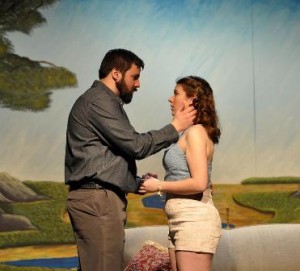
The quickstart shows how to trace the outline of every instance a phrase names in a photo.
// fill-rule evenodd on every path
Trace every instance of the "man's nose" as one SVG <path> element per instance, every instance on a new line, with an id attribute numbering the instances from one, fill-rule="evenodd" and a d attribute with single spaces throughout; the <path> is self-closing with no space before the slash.
<path id="1" fill-rule="evenodd" d="M 135 87 L 138 88 L 140 87 L 140 81 L 139 80 L 135 82 Z"/>

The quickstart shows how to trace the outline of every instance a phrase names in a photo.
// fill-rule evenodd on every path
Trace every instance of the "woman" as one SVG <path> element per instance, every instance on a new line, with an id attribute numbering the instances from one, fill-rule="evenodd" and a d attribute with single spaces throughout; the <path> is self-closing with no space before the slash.
<path id="1" fill-rule="evenodd" d="M 174 95 L 169 98 L 172 115 L 184 104 L 185 108 L 192 103 L 197 111 L 194 125 L 182 133 L 177 143 L 172 145 L 165 153 L 163 160 L 163 164 L 166 171 L 164 182 L 154 178 L 145 179 L 141 185 L 139 192 L 143 193 L 150 192 L 166 193 L 165 211 L 168 219 L 169 229 L 169 252 L 173 271 L 189 271 L 210 270 L 213 256 L 220 238 L 221 228 L 221 222 L 219 214 L 212 201 L 211 184 L 210 178 L 214 151 L 214 145 L 219 142 L 220 132 L 218 118 L 215 108 L 215 104 L 212 90 L 208 82 L 199 77 L 193 76 L 188 76 L 178 80 L 174 91 Z"/>

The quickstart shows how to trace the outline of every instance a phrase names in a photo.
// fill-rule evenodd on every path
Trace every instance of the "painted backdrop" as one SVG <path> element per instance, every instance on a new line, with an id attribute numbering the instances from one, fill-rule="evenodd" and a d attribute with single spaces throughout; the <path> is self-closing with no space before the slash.
<path id="1" fill-rule="evenodd" d="M 8 270 L 1 262 L 31 257 L 35 258 L 71 256 L 76 260 L 76 250 L 65 207 L 67 189 L 64 185 L 64 160 L 65 136 L 68 114 L 75 100 L 96 80 L 100 63 L 105 53 L 112 48 L 125 48 L 133 51 L 145 61 L 145 67 L 141 75 L 141 87 L 134 95 L 132 103 L 125 108 L 134 127 L 140 132 L 162 127 L 172 119 L 167 99 L 172 93 L 177 77 L 189 75 L 198 75 L 210 82 L 214 92 L 222 130 L 221 140 L 216 149 L 212 177 L 214 185 L 215 204 L 221 215 L 223 226 L 228 228 L 265 223 L 300 223 L 300 217 L 300 150 L 300 105 L 299 77 L 300 71 L 300 2 L 296 0 L 209 0 L 139 0 L 55 0 L 33 1 L 0 0 L 0 149 L 0 270 Z M 151 198 L 129 195 L 128 227 L 166 223 L 161 206 L 154 205 Z M 157 173 L 162 179 L 164 172 L 161 164 L 162 152 L 138 162 L 139 175 L 149 171 Z M 251 177 L 251 182 L 244 182 Z"/>
<path id="2" fill-rule="evenodd" d="M 167 98 L 171 95 L 176 78 L 185 75 L 194 74 L 202 76 L 210 82 L 214 90 L 223 133 L 215 158 L 213 177 L 215 183 L 239 183 L 242 179 L 255 176 L 300 176 L 300 127 L 297 123 L 300 113 L 300 97 L 298 80 L 300 69 L 300 2 L 291 0 L 287 1 L 274 0 L 256 1 L 252 0 L 236 1 L 131 1 L 65 0 L 56 2 L 51 6 L 39 10 L 47 21 L 27 34 L 17 31 L 3 33 L 11 43 L 16 54 L 38 61 L 45 60 L 67 69 L 75 74 L 78 86 L 49 91 L 50 104 L 43 110 L 37 111 L 26 110 L 18 111 L 2 106 L 0 110 L 0 147 L 1 151 L 0 170 L 5 171 L 20 179 L 63 181 L 64 148 L 67 117 L 70 109 L 76 98 L 91 85 L 92 81 L 96 79 L 100 62 L 106 52 L 112 48 L 126 48 L 135 52 L 144 60 L 146 65 L 141 77 L 141 88 L 135 95 L 133 102 L 126 108 L 132 123 L 139 132 L 160 127 L 170 121 L 170 112 Z M 140 173 L 153 169 L 163 176 L 160 154 L 139 163 Z"/>

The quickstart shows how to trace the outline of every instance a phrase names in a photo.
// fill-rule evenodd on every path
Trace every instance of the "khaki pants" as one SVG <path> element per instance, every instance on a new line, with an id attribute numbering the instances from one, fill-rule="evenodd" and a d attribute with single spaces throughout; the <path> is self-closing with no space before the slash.
<path id="1" fill-rule="evenodd" d="M 79 260 L 79 265 L 78 270 L 85 271 L 123 271 L 123 260 L 125 236 L 124 227 L 126 220 L 126 208 L 127 202 L 125 198 L 121 199 L 117 194 L 110 190 L 104 189 L 80 189 L 70 191 L 68 197 L 67 206 L 77 244 Z"/>

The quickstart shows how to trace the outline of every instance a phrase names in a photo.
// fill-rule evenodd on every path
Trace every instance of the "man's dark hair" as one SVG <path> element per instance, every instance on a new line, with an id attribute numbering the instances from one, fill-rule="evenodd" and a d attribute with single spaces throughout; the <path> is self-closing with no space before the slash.
<path id="1" fill-rule="evenodd" d="M 142 59 L 141 59 L 131 51 L 124 49 L 113 49 L 109 51 L 108 51 L 104 57 L 100 66 L 99 71 L 99 79 L 105 78 L 112 70 L 114 68 L 118 70 L 123 74 L 128 70 L 131 68 L 132 64 L 134 64 L 138 67 L 142 69 L 144 68 L 144 63 Z"/>

